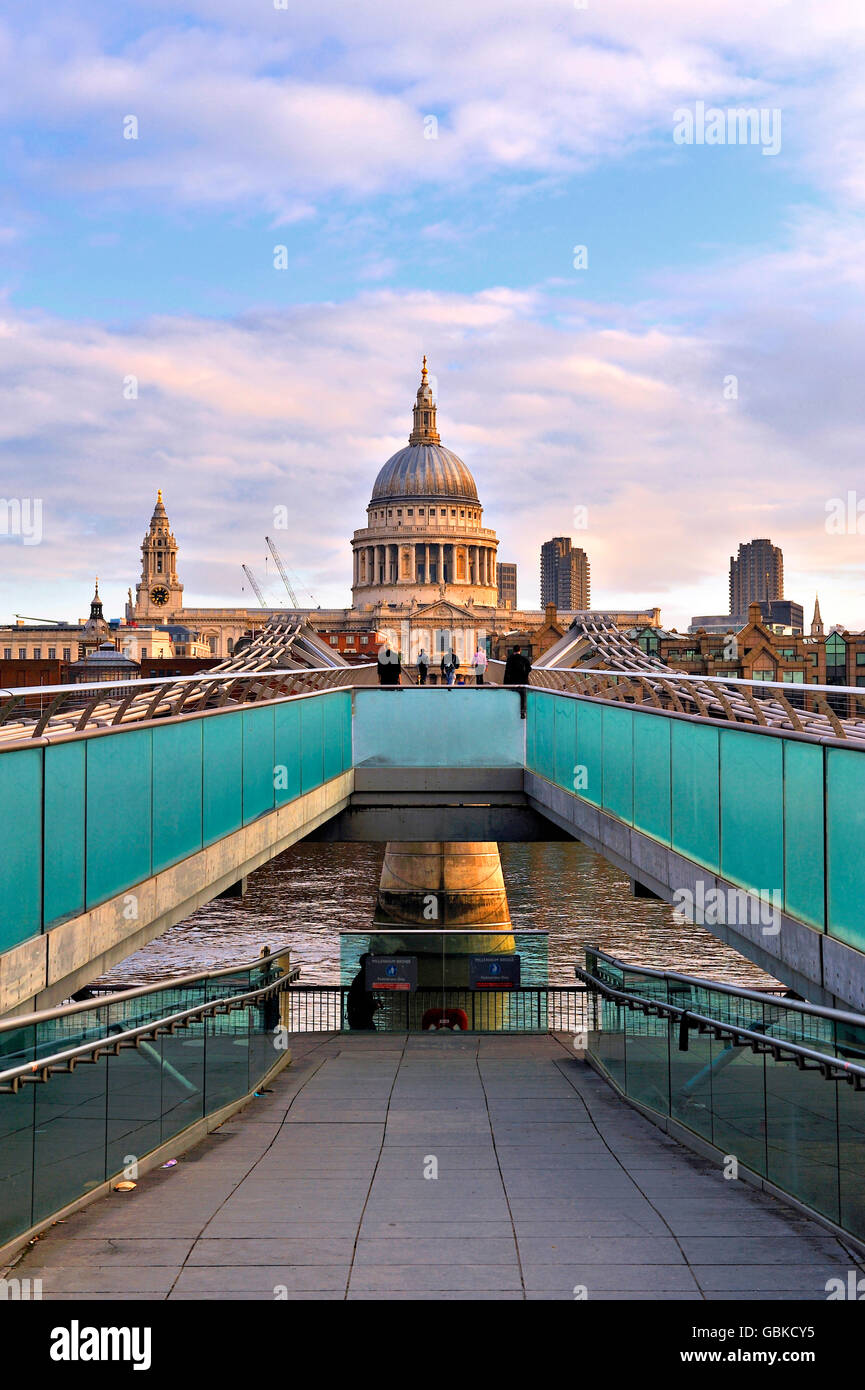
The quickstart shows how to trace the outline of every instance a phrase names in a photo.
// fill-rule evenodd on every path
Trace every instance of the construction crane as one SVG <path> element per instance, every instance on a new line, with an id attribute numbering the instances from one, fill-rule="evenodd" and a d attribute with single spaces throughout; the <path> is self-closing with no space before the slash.
<path id="1" fill-rule="evenodd" d="M 259 603 L 262 608 L 267 608 L 268 606 L 265 599 L 259 584 L 250 568 L 246 564 L 242 564 L 242 568 L 258 599 Z"/>
<path id="2" fill-rule="evenodd" d="M 268 547 L 272 555 L 291 601 L 292 606 L 296 609 L 300 606 L 295 592 L 291 584 L 285 567 L 275 543 L 272 538 L 266 535 L 265 539 Z"/>
<path id="3" fill-rule="evenodd" d="M 39 618 L 15 613 L 15 618 L 22 621 L 29 621 L 45 623 L 52 625 L 60 626 L 64 625 L 64 620 Z"/>

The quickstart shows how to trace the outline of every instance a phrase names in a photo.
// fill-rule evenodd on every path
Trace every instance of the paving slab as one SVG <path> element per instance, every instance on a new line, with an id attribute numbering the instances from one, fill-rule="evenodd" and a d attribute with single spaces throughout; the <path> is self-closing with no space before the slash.
<path id="1" fill-rule="evenodd" d="M 692 1153 L 621 1102 L 595 1073 L 554 1037 L 302 1035 L 293 1042 L 293 1064 L 259 1097 L 169 1169 L 145 1174 L 129 1197 L 106 1196 L 47 1231 L 15 1266 L 17 1277 L 42 1277 L 44 1299 L 297 1300 L 570 1300 L 585 1288 L 588 1300 L 825 1299 L 827 1280 L 858 1266 L 846 1247 L 817 1223 L 744 1183 L 724 1181 L 720 1167 Z M 437 1159 L 437 1177 L 425 1177 L 430 1155 Z"/>

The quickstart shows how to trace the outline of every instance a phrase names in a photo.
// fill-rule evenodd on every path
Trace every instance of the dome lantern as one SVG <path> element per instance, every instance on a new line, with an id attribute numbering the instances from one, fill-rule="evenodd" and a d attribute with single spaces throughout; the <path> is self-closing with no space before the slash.
<path id="1" fill-rule="evenodd" d="M 428 380 L 427 359 L 424 354 L 421 383 L 417 392 L 415 404 L 413 408 L 413 428 L 409 438 L 409 445 L 432 444 L 440 444 L 440 437 L 436 425 L 436 407 Z"/>

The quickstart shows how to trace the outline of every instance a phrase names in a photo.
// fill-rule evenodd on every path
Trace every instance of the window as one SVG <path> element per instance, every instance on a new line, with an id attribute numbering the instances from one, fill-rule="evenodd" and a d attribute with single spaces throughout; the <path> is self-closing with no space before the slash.
<path id="1" fill-rule="evenodd" d="M 5 647 L 4 650 L 4 660 L 11 660 L 12 656 L 12 651 L 11 647 Z"/>
<path id="2" fill-rule="evenodd" d="M 71 647 L 63 647 L 63 660 L 67 662 L 71 660 Z"/>
<path id="3" fill-rule="evenodd" d="M 797 671 L 786 671 L 782 672 L 782 681 L 790 683 L 804 683 L 804 673 L 801 671 Z"/>
<path id="4" fill-rule="evenodd" d="M 752 672 L 752 679 L 755 681 L 774 681 L 774 672 L 770 669 L 754 669 Z"/>
<path id="5" fill-rule="evenodd" d="M 56 647 L 49 647 L 47 654 L 49 660 L 56 660 Z"/>
<path id="6" fill-rule="evenodd" d="M 826 684 L 846 684 L 846 644 L 839 634 L 833 633 L 826 641 L 825 645 L 826 663 Z"/>
<path id="7" fill-rule="evenodd" d="M 418 515 L 423 517 L 424 513 L 424 508 L 419 508 L 418 511 Z"/>
<path id="8" fill-rule="evenodd" d="M 18 648 L 18 660 L 26 660 L 26 648 Z"/>
<path id="9" fill-rule="evenodd" d="M 330 636 L 330 644 L 334 646 L 338 645 L 338 636 L 335 634 Z"/>
<path id="10" fill-rule="evenodd" d="M 146 646 L 141 648 L 141 659 L 148 659 L 148 650 Z"/>
<path id="11" fill-rule="evenodd" d="M 33 653 L 33 658 L 37 660 L 41 659 L 42 655 L 42 651 L 41 647 L 35 647 Z"/>
<path id="12" fill-rule="evenodd" d="M 407 508 L 407 515 L 409 516 L 413 516 L 414 512 L 413 508 L 409 508 L 408 510 Z"/>
<path id="13" fill-rule="evenodd" d="M 865 675 L 857 675 L 856 680 L 856 685 L 860 687 L 865 686 Z"/>
<path id="14" fill-rule="evenodd" d="M 865 652 L 856 652 L 856 665 L 859 666 L 865 665 Z"/>
<path id="15" fill-rule="evenodd" d="M 456 509 L 452 507 L 451 512 L 451 516 L 454 517 L 456 516 Z"/>
<path id="16" fill-rule="evenodd" d="M 361 638 L 361 645 L 367 645 L 368 643 L 368 638 L 365 634 Z"/>
<path id="17" fill-rule="evenodd" d="M 347 645 L 355 645 L 355 640 L 353 634 L 347 634 L 345 640 Z"/>
<path id="18" fill-rule="evenodd" d="M 461 518 L 465 518 L 465 510 L 461 508 L 460 514 Z"/>

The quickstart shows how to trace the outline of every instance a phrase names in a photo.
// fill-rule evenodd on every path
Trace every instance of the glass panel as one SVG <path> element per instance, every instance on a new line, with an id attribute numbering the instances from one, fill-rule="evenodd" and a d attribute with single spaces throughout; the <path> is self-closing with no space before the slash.
<path id="1" fill-rule="evenodd" d="M 33 1154 L 33 1138 L 35 1086 L 26 1086 L 16 1094 L 0 1094 L 0 1245 L 31 1225 Z M 15 1066 L 18 1060 L 3 1057 L 2 1066 Z"/>
<path id="2" fill-rule="evenodd" d="M 140 1041 L 139 1046 L 122 1049 L 116 1056 L 108 1055 L 100 1066 L 104 1066 L 107 1078 L 106 1145 L 106 1169 L 108 1175 L 116 1174 L 139 1160 L 161 1143 L 162 1075 L 162 1059 L 158 1041 Z M 136 1177 L 133 1170 L 128 1176 Z"/>
<path id="3" fill-rule="evenodd" d="M 33 1220 L 38 1221 L 52 1214 L 105 1180 L 106 1102 L 106 1071 L 104 1059 L 94 1064 L 81 1064 L 70 1074 L 56 1073 L 45 1083 L 34 1083 L 35 1103 Z"/>
<path id="4" fill-rule="evenodd" d="M 837 1083 L 826 1081 L 817 1070 L 800 1071 L 794 1064 L 766 1060 L 766 1121 L 768 1156 L 767 1177 L 795 1197 L 837 1222 L 839 1218 L 838 1139 L 837 1120 Z"/>
<path id="5" fill-rule="evenodd" d="M 178 1133 L 204 1116 L 205 1046 L 205 1024 L 201 1022 L 191 1024 L 173 1034 L 163 1034 L 157 1042 L 162 1062 L 161 1083 L 161 1143 Z"/>
<path id="6" fill-rule="evenodd" d="M 382 1031 L 453 1031 L 510 1032 L 547 1031 L 548 934 L 542 931 L 520 932 L 483 929 L 466 932 L 383 927 L 374 932 L 341 932 L 341 985 L 347 990 L 349 1027 Z M 393 986 L 366 992 L 362 959 L 367 953 L 396 961 Z M 504 970 L 509 978 L 518 963 L 520 988 L 497 988 L 495 982 Z M 416 988 L 405 987 L 411 967 L 416 971 Z M 401 961 L 414 962 L 414 967 L 400 965 Z"/>
<path id="7" fill-rule="evenodd" d="M 865 1235 L 865 1187 L 862 1176 L 865 1171 L 865 1091 L 856 1091 L 848 1083 L 838 1083 L 838 1127 L 840 1224 L 861 1240 Z"/>

